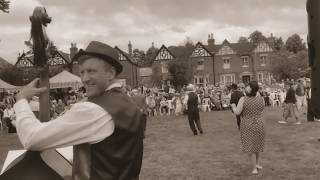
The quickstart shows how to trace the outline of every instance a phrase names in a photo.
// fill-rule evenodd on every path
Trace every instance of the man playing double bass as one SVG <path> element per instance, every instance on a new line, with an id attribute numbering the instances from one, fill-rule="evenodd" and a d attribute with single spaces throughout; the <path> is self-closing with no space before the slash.
<path id="1" fill-rule="evenodd" d="M 106 44 L 96 41 L 92 41 L 85 50 L 81 50 L 75 55 L 74 60 L 78 61 L 81 79 L 86 89 L 88 101 L 74 104 L 69 111 L 52 121 L 42 123 L 35 117 L 30 108 L 28 101 L 35 95 L 42 94 L 46 89 L 37 87 L 38 78 L 22 89 L 16 96 L 17 103 L 13 106 L 16 113 L 16 122 L 17 132 L 21 142 L 25 149 L 41 151 L 46 149 L 70 146 L 74 145 L 73 174 L 73 178 L 77 180 L 92 179 L 128 180 L 139 179 L 139 174 L 141 169 L 143 149 L 143 115 L 131 99 L 121 91 L 121 83 L 117 81 L 117 75 L 121 73 L 122 67 L 118 60 L 118 52 L 113 48 Z"/>

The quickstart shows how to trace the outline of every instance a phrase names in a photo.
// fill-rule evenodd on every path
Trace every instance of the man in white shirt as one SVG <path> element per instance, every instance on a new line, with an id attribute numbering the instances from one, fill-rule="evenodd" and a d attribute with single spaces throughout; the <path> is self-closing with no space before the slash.
<path id="1" fill-rule="evenodd" d="M 46 88 L 37 88 L 36 86 L 38 79 L 34 80 L 17 94 L 14 109 L 16 113 L 16 122 L 17 132 L 20 140 L 25 149 L 41 151 L 46 149 L 64 147 L 74 145 L 73 176 L 74 180 L 83 179 L 124 179 L 129 180 L 134 179 L 138 179 L 141 167 L 143 146 L 142 114 L 130 98 L 121 91 L 121 83 L 115 79 L 122 72 L 122 66 L 118 60 L 119 53 L 113 48 L 108 45 L 96 41 L 92 41 L 85 50 L 81 50 L 75 55 L 74 60 L 78 61 L 81 79 L 86 89 L 86 92 L 89 99 L 87 102 L 80 102 L 73 105 L 71 109 L 56 119 L 52 121 L 42 123 L 35 117 L 30 108 L 28 101 L 34 96 L 44 92 Z"/>

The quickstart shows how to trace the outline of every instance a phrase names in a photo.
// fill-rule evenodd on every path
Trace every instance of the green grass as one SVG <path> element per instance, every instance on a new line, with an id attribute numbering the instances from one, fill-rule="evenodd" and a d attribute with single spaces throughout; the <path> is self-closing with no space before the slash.
<path id="1" fill-rule="evenodd" d="M 320 123 L 316 122 L 310 123 L 303 119 L 303 125 L 294 125 L 291 118 L 292 123 L 286 125 L 278 124 L 282 113 L 280 109 L 267 108 L 264 114 L 264 117 L 267 123 L 267 136 L 265 150 L 262 154 L 261 161 L 261 165 L 265 168 L 256 175 L 250 175 L 250 165 L 247 156 L 240 149 L 240 140 L 239 133 L 237 129 L 234 115 L 229 111 L 220 111 L 201 113 L 201 119 L 205 134 L 194 137 L 188 126 L 186 116 L 166 116 L 153 118 L 148 121 L 144 153 L 143 165 L 140 180 L 233 180 L 316 180 L 320 179 L 320 142 L 316 140 L 320 137 Z M 17 149 L 21 148 L 17 140 L 16 136 L 2 134 L 0 138 L 0 168 L 5 158 L 6 154 L 9 149 Z"/>
<path id="2" fill-rule="evenodd" d="M 161 117 L 150 120 L 147 129 L 147 136 L 145 140 L 145 149 L 141 179 L 163 179 L 182 180 L 186 179 L 195 180 L 213 180 L 217 179 L 226 180 L 232 179 L 237 180 L 251 180 L 256 179 L 269 180 L 315 180 L 320 179 L 320 144 L 317 140 L 320 136 L 320 123 L 315 122 L 311 123 L 306 122 L 305 117 L 302 125 L 298 126 L 293 124 L 281 125 L 276 122 L 280 119 L 282 113 L 280 109 L 267 108 L 264 114 L 264 117 L 267 123 L 267 135 L 265 151 L 262 153 L 261 162 L 264 168 L 258 175 L 250 175 L 251 170 L 247 156 L 240 149 L 240 140 L 239 133 L 236 126 L 235 117 L 228 111 L 209 112 L 201 114 L 201 119 L 205 134 L 198 136 L 194 136 L 190 130 L 185 115 L 177 118 L 169 117 Z"/>

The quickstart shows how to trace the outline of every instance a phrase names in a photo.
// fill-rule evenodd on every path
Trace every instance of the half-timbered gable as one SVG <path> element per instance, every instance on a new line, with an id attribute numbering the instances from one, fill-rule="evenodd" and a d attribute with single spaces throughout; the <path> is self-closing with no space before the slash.
<path id="1" fill-rule="evenodd" d="M 55 66 L 64 65 L 68 65 L 69 63 L 69 61 L 58 51 L 57 51 L 51 56 L 53 57 L 48 58 L 48 62 L 49 66 Z"/>
<path id="2" fill-rule="evenodd" d="M 32 61 L 28 55 L 24 53 L 18 58 L 18 60 L 15 65 L 15 66 L 19 68 L 32 67 L 34 66 Z"/>
<path id="3" fill-rule="evenodd" d="M 268 45 L 269 44 L 265 42 L 261 42 L 255 47 L 254 52 L 257 53 L 267 52 L 271 52 L 274 50 Z"/>
<path id="4" fill-rule="evenodd" d="M 166 46 L 162 45 L 160 49 L 158 51 L 155 57 L 155 61 L 168 60 L 174 60 L 175 58 L 175 56 L 170 52 Z"/>
<path id="5" fill-rule="evenodd" d="M 232 47 L 231 49 L 231 44 L 226 40 L 224 40 L 220 49 L 218 50 L 217 55 L 229 55 L 236 54 L 236 52 Z"/>
<path id="6" fill-rule="evenodd" d="M 192 53 L 191 56 L 192 58 L 197 57 L 211 57 L 213 56 L 207 48 L 200 42 L 198 42 L 195 47 L 195 48 Z"/>

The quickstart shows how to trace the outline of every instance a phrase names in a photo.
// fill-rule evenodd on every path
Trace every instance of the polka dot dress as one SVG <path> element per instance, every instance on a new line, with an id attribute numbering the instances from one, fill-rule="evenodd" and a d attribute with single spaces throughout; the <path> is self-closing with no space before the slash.
<path id="1" fill-rule="evenodd" d="M 242 150 L 245 152 L 252 153 L 257 152 L 261 152 L 264 150 L 265 138 L 266 131 L 265 130 L 265 123 L 262 118 L 262 114 L 264 107 L 264 102 L 263 98 L 259 96 L 257 97 L 248 97 L 246 96 L 244 100 L 243 109 L 243 110 L 241 114 L 240 137 L 241 135 Z"/>

